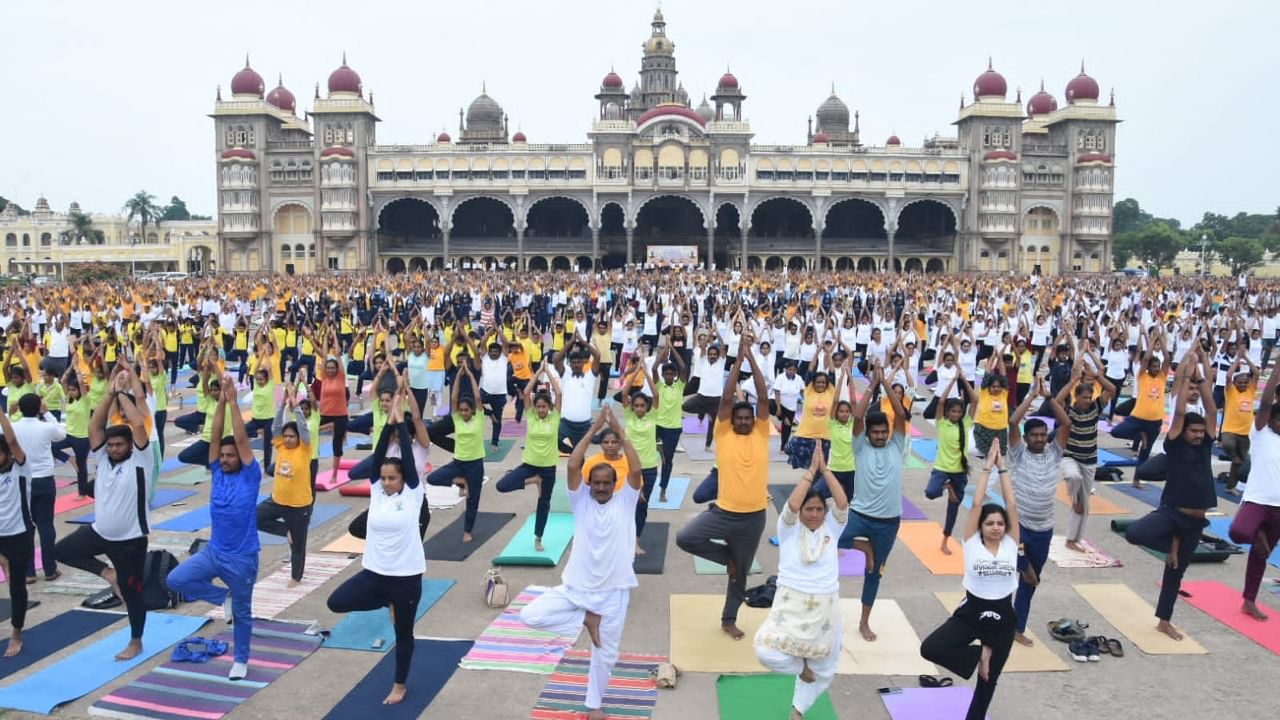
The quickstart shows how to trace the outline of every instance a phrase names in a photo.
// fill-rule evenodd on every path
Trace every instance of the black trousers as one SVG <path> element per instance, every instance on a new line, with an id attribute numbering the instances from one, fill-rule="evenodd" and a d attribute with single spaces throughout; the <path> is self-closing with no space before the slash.
<path id="1" fill-rule="evenodd" d="M 51 578 L 57 571 L 57 554 L 54 550 L 56 543 L 56 531 L 54 523 L 54 510 L 56 499 L 56 487 L 53 476 L 31 479 L 31 514 L 43 548 L 43 558 L 42 567 L 46 578 Z M 37 563 L 33 548 L 29 556 L 26 571 L 28 576 L 34 577 Z"/>
<path id="2" fill-rule="evenodd" d="M 127 611 L 131 629 L 131 638 L 141 640 L 145 626 L 146 612 L 142 595 L 142 586 L 148 539 L 146 535 L 124 541 L 112 541 L 104 539 L 89 525 L 82 525 L 56 544 L 56 555 L 65 565 L 96 575 L 101 576 L 107 565 L 97 558 L 104 554 L 114 567 Z"/>
<path id="3" fill-rule="evenodd" d="M 279 504 L 270 498 L 257 505 L 257 527 L 259 531 L 282 537 L 290 538 L 291 577 L 296 581 L 300 581 L 304 574 L 308 532 L 312 506 L 292 507 Z"/>
<path id="4" fill-rule="evenodd" d="M 705 437 L 705 447 L 709 448 L 713 442 L 716 419 L 721 398 L 696 394 L 685 399 L 682 408 L 684 413 L 705 415 L 709 418 L 708 427 Z"/>
<path id="5" fill-rule="evenodd" d="M 329 597 L 327 603 L 329 610 L 336 613 L 373 610 L 389 606 L 394 609 L 395 653 L 395 683 L 402 684 L 406 682 L 414 649 L 413 625 L 416 621 L 417 607 L 421 597 L 422 575 L 400 576 L 386 576 L 364 569 L 340 585 Z"/>
<path id="6" fill-rule="evenodd" d="M 726 566 L 732 562 L 736 569 L 735 576 L 728 581 L 722 613 L 721 623 L 736 622 L 738 611 L 745 599 L 746 577 L 759 546 L 767 519 L 765 510 L 747 513 L 737 513 L 723 510 L 714 504 L 705 511 L 694 517 L 677 535 L 677 545 L 683 551 Z"/>
<path id="7" fill-rule="evenodd" d="M 28 590 L 26 582 L 29 568 L 30 558 L 34 550 L 33 531 L 27 531 L 16 535 L 0 537 L 0 553 L 8 562 L 8 581 L 11 605 L 11 626 L 18 631 L 24 628 L 28 601 Z"/>
<path id="8" fill-rule="evenodd" d="M 1177 568 L 1172 567 L 1166 562 L 1155 616 L 1166 621 L 1171 619 L 1183 576 L 1199 544 L 1203 528 L 1208 525 L 1207 520 L 1186 515 L 1174 508 L 1163 505 L 1126 528 L 1126 540 L 1130 543 L 1168 554 L 1172 548 L 1172 539 L 1177 536 L 1180 540 L 1177 558 Z"/>
<path id="9" fill-rule="evenodd" d="M 987 680 L 978 679 L 965 720 L 983 720 L 992 699 L 998 679 L 1010 653 L 1016 628 L 1016 617 L 1011 596 L 996 600 L 986 600 L 967 593 L 965 598 L 952 616 L 923 641 L 920 650 L 921 657 L 967 679 L 973 675 L 980 661 L 982 645 L 992 649 Z M 981 646 L 970 644 L 975 639 L 980 640 Z"/>

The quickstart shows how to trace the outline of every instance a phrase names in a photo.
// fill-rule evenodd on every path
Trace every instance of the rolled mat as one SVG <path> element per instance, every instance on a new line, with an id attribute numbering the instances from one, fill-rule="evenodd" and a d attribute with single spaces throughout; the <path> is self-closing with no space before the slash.
<path id="1" fill-rule="evenodd" d="M 1025 646 L 1020 643 L 1014 643 L 1004 668 L 1003 672 L 1033 672 L 1066 671 L 1070 668 L 1050 647 L 1039 639 L 1031 630 L 1027 629 L 1024 634 L 1033 641 L 1033 646 Z M 949 612 L 953 612 L 966 595 L 963 591 L 934 592 L 935 596 Z"/>
<path id="2" fill-rule="evenodd" d="M 1211 545 L 1202 542 L 1197 547 L 1191 561 L 1192 563 L 1213 562 L 1223 562 L 1235 553 L 1217 548 Z M 1113 519 L 1110 524 L 1112 531 L 1123 536 L 1129 526 L 1139 519 Z M 1167 558 L 1166 553 L 1144 546 L 1138 546 L 1149 554 L 1163 561 Z"/>
<path id="3" fill-rule="evenodd" d="M 356 482 L 349 482 L 340 486 L 338 489 L 339 495 L 346 497 L 369 497 L 371 490 L 371 483 L 367 481 L 360 481 Z"/>
<path id="4" fill-rule="evenodd" d="M 311 515 L 308 528 L 312 531 L 347 511 L 350 506 L 333 503 L 315 503 L 311 509 Z M 288 542 L 285 536 L 259 532 L 259 540 L 262 545 L 283 545 Z"/>
<path id="5" fill-rule="evenodd" d="M 859 675 L 897 675 L 916 676 L 922 674 L 933 674 L 938 671 L 933 664 L 920 656 L 919 650 L 921 641 L 901 607 L 894 599 L 879 598 L 873 608 L 868 622 L 877 635 L 876 642 L 867 642 L 858 630 L 862 605 L 858 599 L 845 598 L 840 601 L 840 610 L 843 623 L 842 650 L 836 673 Z"/>
<path id="6" fill-rule="evenodd" d="M 1128 586 L 1121 583 L 1108 584 L 1073 584 L 1073 588 L 1109 623 L 1129 639 L 1131 643 L 1147 654 L 1176 654 L 1180 655 L 1207 654 L 1206 650 L 1183 630 L 1183 640 L 1176 641 L 1157 630 L 1154 615 L 1154 608 Z"/>
<path id="7" fill-rule="evenodd" d="M 660 500 L 660 493 L 655 491 L 649 499 L 649 510 L 679 510 L 688 492 L 690 482 L 690 478 L 682 476 L 671 476 L 666 493 L 668 499 L 664 502 Z"/>
<path id="8" fill-rule="evenodd" d="M 34 626 L 27 627 L 22 634 L 23 647 L 21 653 L 0 663 L 0 679 L 10 676 L 44 659 L 125 618 L 122 613 L 81 610 L 70 610 Z M 0 640 L 0 656 L 8 648 L 9 638 Z M 9 617 L 6 606 L 5 620 Z"/>
<path id="9" fill-rule="evenodd" d="M 795 676 L 775 674 L 755 675 L 722 675 L 715 681 L 720 720 L 739 720 L 751 718 L 783 718 L 788 716 L 792 707 L 792 699 L 796 681 Z M 837 720 L 828 692 L 824 692 L 804 716 L 806 720 Z"/>
<path id="10" fill-rule="evenodd" d="M 516 515 L 512 513 L 499 513 L 479 512 L 472 531 L 473 539 L 469 544 L 462 541 L 465 516 L 461 516 L 451 523 L 438 531 L 425 542 L 424 547 L 427 560 L 458 562 L 465 561 L 473 552 L 499 532 Z"/>
<path id="11" fill-rule="evenodd" d="M 396 644 L 395 633 L 388 609 L 382 608 L 375 610 L 351 612 L 335 625 L 323 643 L 324 648 L 366 651 L 384 653 Z M 457 581 L 435 578 L 423 578 L 422 591 L 415 616 L 415 621 L 422 618 L 425 614 Z"/>
<path id="12" fill-rule="evenodd" d="M 56 662 L 0 690 L 0 707 L 48 715 L 57 706 L 77 699 L 120 677 L 182 639 L 190 636 L 208 622 L 208 618 L 148 612 L 143 639 L 143 650 L 129 661 L 117 661 L 114 656 L 129 643 L 131 632 L 128 627 L 124 627 Z"/>
<path id="13" fill-rule="evenodd" d="M 1211 535 L 1238 547 L 1245 553 L 1249 553 L 1251 549 L 1251 544 L 1238 544 L 1231 541 L 1229 533 L 1233 518 L 1209 518 L 1209 525 L 1205 530 L 1205 534 Z M 1272 552 L 1268 558 L 1268 564 L 1280 568 L 1280 545 L 1273 548 Z"/>
<path id="14" fill-rule="evenodd" d="M 915 521 L 901 524 L 897 533 L 898 540 L 908 547 L 911 551 L 933 575 L 951 575 L 962 576 L 964 572 L 964 561 L 962 553 L 954 549 L 950 555 L 943 554 L 940 549 L 942 534 L 942 526 L 932 521 Z"/>
<path id="15" fill-rule="evenodd" d="M 317 477 L 315 487 L 317 491 L 331 491 L 351 482 L 349 475 L 349 468 L 342 468 L 340 465 L 336 473 L 329 471 L 321 471 Z"/>
<path id="16" fill-rule="evenodd" d="M 974 691 L 969 687 L 953 686 L 942 688 L 889 688 L 889 692 L 882 692 L 880 696 L 888 713 L 892 720 L 964 720 Z"/>
<path id="17" fill-rule="evenodd" d="M 90 716 L 142 718 L 169 720 L 176 717 L 218 720 L 239 708 L 256 694 L 309 657 L 320 646 L 321 636 L 304 634 L 309 625 L 256 619 L 253 624 L 252 655 L 248 664 L 248 676 L 235 682 L 226 679 L 234 658 L 232 651 L 212 658 L 206 663 L 178 662 L 171 660 L 131 682 L 108 693 L 89 708 Z M 233 631 L 229 628 L 213 636 L 231 647 L 234 643 Z"/>
<path id="18" fill-rule="evenodd" d="M 753 644 L 749 639 L 753 637 L 768 614 L 768 610 L 743 605 L 738 612 L 737 625 L 747 636 L 741 641 L 735 641 L 721 630 L 720 621 L 724 600 L 723 594 L 671 594 L 670 599 L 670 636 L 671 662 L 685 672 L 742 673 L 762 673 L 769 672 L 757 660 Z"/>
<path id="19" fill-rule="evenodd" d="M 601 708 L 607 720 L 622 720 L 650 718 L 657 703 L 656 671 L 660 663 L 666 663 L 667 657 L 622 653 L 612 671 L 602 698 Z M 590 665 L 590 652 L 586 650 L 568 650 L 557 666 L 537 699 L 529 717 L 532 720 L 561 720 L 579 717 L 586 712 L 585 703 Z"/>
<path id="20" fill-rule="evenodd" d="M 354 467 L 361 462 L 362 459 L 344 457 L 343 459 L 338 462 L 338 468 L 344 470 L 348 470 Z"/>
<path id="21" fill-rule="evenodd" d="M 662 574 L 665 567 L 666 554 L 670 531 L 670 524 L 663 522 L 646 522 L 643 532 L 638 540 L 638 546 L 644 550 L 644 554 L 636 556 L 633 563 L 633 569 L 638 574 Z"/>
<path id="22" fill-rule="evenodd" d="M 548 589 L 540 586 L 527 586 L 498 616 L 481 634 L 459 665 L 463 669 L 482 670 L 498 670 L 539 674 L 552 674 L 568 648 L 573 646 L 581 634 L 580 629 L 571 636 L 530 628 L 520 620 L 520 611 Z"/>
<path id="23" fill-rule="evenodd" d="M 493 565 L 557 566 L 573 537 L 574 527 L 573 515 L 564 513 L 549 513 L 547 522 L 542 538 L 544 550 L 540 552 L 534 548 L 534 529 L 535 517 L 530 515 L 506 546 L 492 561 Z"/>
<path id="24" fill-rule="evenodd" d="M 386 696 L 394 669 L 395 654 L 387 654 L 370 670 L 362 675 L 358 683 L 324 716 L 324 720 L 348 720 L 352 718 L 375 716 L 381 720 L 415 720 L 420 717 L 426 717 L 425 710 L 447 683 L 457 668 L 459 662 L 476 644 L 468 640 L 437 640 L 415 639 L 412 677 L 403 700 L 396 705 L 382 705 L 381 701 Z"/>
<path id="25" fill-rule="evenodd" d="M 1125 515 L 1131 512 L 1125 508 L 1107 499 L 1102 494 L 1092 494 L 1089 499 L 1089 515 Z M 1056 494 L 1057 501 L 1069 507 L 1073 504 L 1068 496 L 1066 483 L 1059 483 Z"/>
<path id="26" fill-rule="evenodd" d="M 1276 655 L 1280 655 L 1280 626 L 1273 622 L 1261 622 L 1241 612 L 1241 591 L 1216 581 L 1182 582 L 1181 590 L 1190 595 L 1183 595 L 1184 600 L 1245 637 L 1255 642 Z"/>
<path id="27" fill-rule="evenodd" d="M 173 488 L 157 488 L 150 504 L 150 510 L 155 510 L 184 500 L 196 494 L 195 490 L 185 490 Z M 95 513 L 90 513 L 83 516 L 67 520 L 71 524 L 92 524 L 95 520 Z"/>

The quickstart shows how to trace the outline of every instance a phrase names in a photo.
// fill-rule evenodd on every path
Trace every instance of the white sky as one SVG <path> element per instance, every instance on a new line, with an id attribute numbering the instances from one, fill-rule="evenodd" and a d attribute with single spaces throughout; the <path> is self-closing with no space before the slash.
<path id="1" fill-rule="evenodd" d="M 0 135 L 6 146 L 0 165 L 0 194 L 30 208 L 41 193 L 59 210 L 76 200 L 89 212 L 116 212 L 130 194 L 143 187 L 163 202 L 176 193 L 194 213 L 214 213 L 213 108 L 215 86 L 227 87 L 247 52 L 270 90 L 280 72 L 304 110 L 345 52 L 377 102 L 380 143 L 427 142 L 441 127 L 456 135 L 458 110 L 479 93 L 482 81 L 531 142 L 583 142 L 598 107 L 593 96 L 612 65 L 632 87 L 655 3 L 617 0 L 478 0 L 451 2 L 294 0 L 193 2 L 48 0 L 5 4 L 0 55 L 6 98 L 0 110 Z M 1275 1 L 1088 0 L 1060 3 L 987 0 L 973 3 L 794 0 L 790 2 L 669 0 L 662 4 L 683 84 L 696 105 L 729 64 L 748 96 L 743 110 L 760 143 L 803 143 L 806 119 L 828 94 L 832 81 L 848 106 L 861 111 L 864 142 L 878 144 L 895 132 L 910 146 L 936 131 L 951 135 L 961 92 L 967 95 L 990 55 L 1013 91 L 1021 86 L 1025 102 L 1043 80 L 1059 101 L 1081 62 L 1102 87 L 1102 102 L 1114 87 L 1119 115 L 1117 198 L 1136 196 L 1146 210 L 1192 223 L 1204 212 L 1274 212 L 1279 202 L 1271 169 L 1280 161 L 1273 71 L 1280 66 L 1280 44 L 1274 38 L 1280 7 Z"/>

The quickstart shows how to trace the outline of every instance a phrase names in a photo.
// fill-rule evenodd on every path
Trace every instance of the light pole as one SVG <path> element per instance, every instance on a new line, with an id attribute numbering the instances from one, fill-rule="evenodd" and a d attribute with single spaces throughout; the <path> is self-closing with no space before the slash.
<path id="1" fill-rule="evenodd" d="M 1206 250 L 1207 234 L 1202 233 L 1200 240 L 1200 263 L 1202 275 L 1209 274 L 1209 269 L 1206 263 Z"/>

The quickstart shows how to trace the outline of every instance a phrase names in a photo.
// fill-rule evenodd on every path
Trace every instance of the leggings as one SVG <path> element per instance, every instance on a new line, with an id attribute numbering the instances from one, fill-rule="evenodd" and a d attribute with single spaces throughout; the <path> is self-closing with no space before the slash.
<path id="1" fill-rule="evenodd" d="M 327 415 L 321 415 L 321 425 L 332 423 L 333 428 L 332 447 L 333 455 L 335 459 L 341 459 L 346 438 L 348 422 L 349 419 L 347 415 L 339 415 L 335 416 Z"/>
<path id="2" fill-rule="evenodd" d="M 968 480 L 968 473 L 951 473 L 935 469 L 931 473 L 925 491 L 925 496 L 929 499 L 937 499 L 945 493 L 945 485 L 949 483 L 955 493 L 957 499 L 953 501 L 948 495 L 945 521 L 943 532 L 944 537 L 951 537 L 958 514 L 959 507 L 964 496 Z"/>
<path id="3" fill-rule="evenodd" d="M 174 422 L 175 426 L 189 434 L 194 434 L 200 431 L 201 426 L 205 420 L 205 413 L 197 411 L 176 417 Z"/>
<path id="4" fill-rule="evenodd" d="M 1230 538 L 1233 543 L 1252 545 L 1248 556 L 1242 598 L 1248 601 L 1255 602 L 1268 560 L 1269 552 L 1280 540 L 1280 506 L 1265 505 L 1253 502 L 1243 502 L 1230 527 Z M 1265 549 L 1258 541 L 1259 533 L 1267 539 Z"/>
<path id="5" fill-rule="evenodd" d="M 445 465 L 432 471 L 426 478 L 426 482 L 431 485 L 442 486 L 451 486 L 456 478 L 464 478 L 467 483 L 466 509 L 464 519 L 464 532 L 470 533 L 475 525 L 483 486 L 484 470 L 484 459 L 465 461 L 455 459 Z"/>
<path id="6" fill-rule="evenodd" d="M 1038 580 L 1042 580 L 1043 569 L 1047 561 L 1053 534 L 1053 529 L 1042 531 L 1031 530 L 1020 524 L 1020 536 L 1023 552 L 1019 560 L 1019 570 L 1023 569 L 1029 565 L 1035 572 Z M 1014 606 L 1017 617 L 1017 632 L 1025 632 L 1032 599 L 1038 586 L 1029 585 L 1023 577 L 1019 575 L 1018 587 L 1015 597 Z"/>
<path id="7" fill-rule="evenodd" d="M 142 639 L 146 617 L 146 609 L 143 601 L 142 586 L 148 539 L 146 535 L 122 541 L 112 541 L 104 539 L 89 525 L 82 525 L 56 544 L 56 555 L 64 564 L 100 577 L 107 567 L 97 556 L 104 555 L 109 559 L 117 574 L 117 583 L 121 589 L 129 620 L 132 638 L 138 640 Z"/>
<path id="8" fill-rule="evenodd" d="M 33 532 L 29 530 L 16 535 L 0 537 L 0 553 L 8 562 L 8 580 L 11 610 L 11 625 L 16 630 L 24 629 L 28 600 L 28 592 L 26 579 L 30 570 L 29 565 L 34 549 Z"/>
<path id="9" fill-rule="evenodd" d="M 609 363 L 601 363 L 595 371 L 598 375 L 597 400 L 603 401 L 607 394 L 611 378 L 611 369 L 612 365 Z"/>
<path id="10" fill-rule="evenodd" d="M 1010 597 L 990 601 L 966 593 L 966 597 L 950 618 L 924 640 L 920 649 L 920 656 L 967 679 L 973 675 L 980 662 L 982 646 L 990 647 L 992 651 L 987 680 L 978 678 L 965 720 L 983 720 L 992 700 L 997 682 L 1010 653 L 1015 632 L 1015 615 Z M 970 644 L 976 638 L 982 645 Z"/>
<path id="11" fill-rule="evenodd" d="M 682 427 L 668 428 L 657 426 L 656 431 L 657 438 L 661 446 L 661 467 L 659 479 L 659 487 L 665 491 L 669 485 L 676 451 L 682 432 Z"/>
<path id="12" fill-rule="evenodd" d="M 245 424 L 246 437 L 253 439 L 261 431 L 263 439 L 263 454 L 262 467 L 266 468 L 272 465 L 273 444 L 272 419 L 264 419 L 254 418 Z"/>
<path id="13" fill-rule="evenodd" d="M 901 521 L 901 517 L 885 518 L 876 518 L 850 510 L 848 523 L 838 542 L 838 547 L 847 549 L 853 547 L 854 540 L 859 537 L 867 538 L 871 543 L 874 565 L 868 564 L 865 572 L 861 598 L 862 604 L 867 607 L 873 606 L 878 593 L 880 581 L 887 564 L 887 559 L 893 547 Z"/>
<path id="14" fill-rule="evenodd" d="M 1158 420 L 1151 421 L 1139 419 L 1130 415 L 1112 429 L 1111 434 L 1113 438 L 1129 440 L 1140 443 L 1137 456 L 1138 463 L 1144 463 L 1149 457 L 1153 446 L 1162 429 L 1162 421 Z"/>
<path id="15" fill-rule="evenodd" d="M 776 400 L 770 400 L 770 412 L 780 420 L 780 447 L 785 448 L 792 434 L 795 415 L 795 411 L 780 406 Z"/>
<path id="16" fill-rule="evenodd" d="M 88 495 L 90 491 L 87 470 L 87 463 L 89 448 L 88 437 L 78 437 L 67 435 L 64 439 L 55 443 L 51 447 L 54 458 L 61 462 L 65 462 L 70 456 L 64 450 L 70 448 L 75 455 L 76 469 L 77 493 L 82 496 Z"/>
<path id="17" fill-rule="evenodd" d="M 705 439 L 705 447 L 709 448 L 713 442 L 716 419 L 720 403 L 720 398 L 707 396 L 699 394 L 695 394 L 684 401 L 682 410 L 686 413 L 705 415 L 709 417 L 709 421 Z"/>
<path id="18" fill-rule="evenodd" d="M 658 475 L 658 468 L 654 467 L 642 468 L 643 485 L 641 497 L 637 503 L 635 511 L 636 538 L 640 537 L 646 523 L 649 503 Z"/>
<path id="19" fill-rule="evenodd" d="M 389 606 L 394 610 L 393 617 L 396 644 L 395 653 L 395 684 L 406 684 L 414 649 L 413 625 L 416 621 L 417 607 L 421 597 L 422 575 L 396 576 L 383 575 L 364 569 L 340 585 L 328 598 L 327 604 L 330 612 L 341 613 L 374 610 Z"/>
<path id="20" fill-rule="evenodd" d="M 290 539 L 291 578 L 299 582 L 304 574 L 308 532 L 312 509 L 312 505 L 294 507 L 282 505 L 268 498 L 257 506 L 257 529 L 262 532 Z"/>
<path id="21" fill-rule="evenodd" d="M 453 454 L 455 447 L 455 442 L 452 436 L 455 430 L 452 415 L 445 415 L 430 422 L 426 426 L 431 445 L 440 448 L 446 452 Z"/>
<path id="22" fill-rule="evenodd" d="M 503 415 L 508 397 L 504 394 L 495 394 L 482 391 L 482 403 L 485 414 L 489 416 L 492 422 L 491 443 L 494 447 L 498 446 L 500 438 L 503 420 Z"/>
<path id="23" fill-rule="evenodd" d="M 496 488 L 499 493 L 506 493 L 523 489 L 527 480 L 534 477 L 540 477 L 540 490 L 536 507 L 534 533 L 536 538 L 541 538 L 545 529 L 549 515 L 551 499 L 556 480 L 556 466 L 538 467 L 526 463 L 522 463 L 509 471 L 498 481 Z M 637 512 L 641 506 L 637 505 Z"/>

